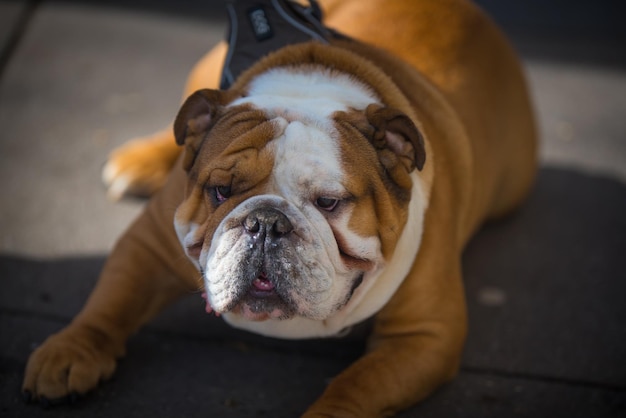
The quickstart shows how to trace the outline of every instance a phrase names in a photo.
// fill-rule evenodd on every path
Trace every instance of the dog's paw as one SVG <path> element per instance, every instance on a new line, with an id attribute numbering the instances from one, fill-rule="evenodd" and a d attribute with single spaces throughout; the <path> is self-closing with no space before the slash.
<path id="1" fill-rule="evenodd" d="M 118 200 L 125 196 L 131 196 L 147 197 L 151 195 L 162 187 L 178 155 L 178 151 L 172 134 L 163 132 L 151 137 L 132 140 L 116 149 L 111 153 L 102 171 L 102 179 L 108 191 L 108 196 L 113 200 Z"/>
<path id="2" fill-rule="evenodd" d="M 98 344 L 91 339 L 82 335 L 65 330 L 50 337 L 43 344 L 33 352 L 27 364 L 22 390 L 23 397 L 26 402 L 38 402 L 44 407 L 66 402 L 72 403 L 80 396 L 95 388 L 100 381 L 109 379 L 114 373 L 116 366 L 116 360 L 115 355 L 106 351 L 107 344 Z"/>

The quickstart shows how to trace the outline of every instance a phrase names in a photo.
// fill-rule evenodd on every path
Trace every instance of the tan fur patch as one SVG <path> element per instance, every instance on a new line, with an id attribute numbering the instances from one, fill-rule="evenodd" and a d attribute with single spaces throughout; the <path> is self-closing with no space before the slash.
<path id="1" fill-rule="evenodd" d="M 378 238 L 381 244 L 381 250 L 385 260 L 389 260 L 395 249 L 396 244 L 406 222 L 412 182 L 409 172 L 404 169 L 402 164 L 398 163 L 397 173 L 387 173 L 380 161 L 380 158 L 389 158 L 384 150 L 377 153 L 366 137 L 367 133 L 372 134 L 373 130 L 364 119 L 361 112 L 337 112 L 334 116 L 336 129 L 339 133 L 342 159 L 344 170 L 349 181 L 348 189 L 354 197 L 352 216 L 349 223 L 350 230 L 363 237 L 373 236 Z"/>
<path id="2" fill-rule="evenodd" d="M 280 128 L 276 120 L 268 120 L 262 111 L 253 109 L 249 106 L 242 105 L 228 108 L 211 129 L 198 152 L 194 165 L 190 169 L 186 193 L 187 198 L 179 209 L 179 220 L 199 224 L 198 239 L 203 238 L 209 242 L 222 219 L 240 203 L 252 196 L 262 194 L 267 187 L 272 170 L 274 157 L 272 147 L 267 144 L 278 135 Z M 231 187 L 231 196 L 222 203 L 216 202 L 213 194 L 216 187 Z"/>

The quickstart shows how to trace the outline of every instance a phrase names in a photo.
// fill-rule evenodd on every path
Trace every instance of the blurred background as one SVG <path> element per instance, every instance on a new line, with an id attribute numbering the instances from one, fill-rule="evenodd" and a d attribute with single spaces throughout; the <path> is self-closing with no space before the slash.
<path id="1" fill-rule="evenodd" d="M 19 254 L 48 255 L 107 252 L 142 203 L 128 200 L 115 204 L 107 201 L 98 174 L 109 150 L 129 139 L 159 130 L 173 118 L 180 103 L 185 76 L 196 60 L 226 33 L 224 1 L 214 0 L 150 1 L 146 0 L 20 1 L 0 0 L 0 188 L 4 196 L 0 205 L 0 251 Z M 586 170 L 606 172 L 622 180 L 626 175 L 626 150 L 624 112 L 626 108 L 626 29 L 623 2 L 616 0 L 509 0 L 477 0 L 509 36 L 524 60 L 537 108 L 542 138 L 542 158 L 546 163 L 572 165 Z"/>

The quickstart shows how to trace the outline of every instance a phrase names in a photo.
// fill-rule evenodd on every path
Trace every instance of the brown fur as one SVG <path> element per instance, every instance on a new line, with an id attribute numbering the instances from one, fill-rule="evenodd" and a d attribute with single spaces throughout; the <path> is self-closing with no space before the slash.
<path id="1" fill-rule="evenodd" d="M 520 62 L 496 27 L 471 2 L 462 0 L 350 1 L 321 1 L 327 13 L 327 24 L 380 50 L 366 45 L 339 43 L 332 48 L 293 48 L 291 54 L 271 57 L 240 78 L 232 89 L 243 91 L 251 76 L 285 61 L 308 62 L 312 54 L 367 82 L 388 106 L 407 114 L 423 136 L 426 162 L 420 175 L 429 201 L 421 247 L 406 280 L 377 316 L 366 354 L 334 379 L 304 416 L 368 417 L 390 415 L 424 398 L 456 373 L 466 333 L 466 317 L 460 256 L 464 245 L 484 220 L 515 208 L 528 192 L 535 174 L 535 126 Z M 113 373 L 116 358 L 123 354 L 126 339 L 170 301 L 199 286 L 197 271 L 186 261 L 171 225 L 175 205 L 183 200 L 182 184 L 196 187 L 177 166 L 168 178 L 142 173 L 137 176 L 137 187 L 152 190 L 167 184 L 149 203 L 145 212 L 120 241 L 107 262 L 97 286 L 86 305 L 70 326 L 51 338 L 33 354 L 27 366 L 24 388 L 37 396 L 60 397 L 74 391 L 85 392 Z M 226 47 L 221 43 L 196 65 L 189 79 L 184 97 L 200 88 L 216 88 Z M 173 134 L 167 130 L 138 145 L 144 158 L 155 159 L 166 166 L 178 155 Z M 381 226 L 388 234 L 398 233 L 406 214 L 397 210 L 402 192 L 383 208 L 377 226 L 364 222 L 364 235 Z M 123 166 L 132 164 L 125 154 L 138 158 L 136 149 L 122 150 L 111 158 Z M 349 149 L 343 144 L 345 154 L 357 158 L 371 158 Z M 69 365 L 82 372 L 58 378 Z M 372 217 L 357 213 L 354 222 Z M 365 187 L 354 173 L 356 187 Z M 388 244 L 385 253 L 393 252 L 393 244 Z M 394 243 L 393 238 L 383 238 L 383 242 Z"/>

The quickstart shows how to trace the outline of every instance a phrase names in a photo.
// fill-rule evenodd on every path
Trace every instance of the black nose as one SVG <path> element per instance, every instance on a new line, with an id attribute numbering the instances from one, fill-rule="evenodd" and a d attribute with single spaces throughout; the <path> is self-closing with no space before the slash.
<path id="1" fill-rule="evenodd" d="M 293 226 L 285 214 L 278 210 L 273 208 L 258 208 L 249 213 L 243 223 L 245 231 L 253 237 L 256 241 L 261 241 L 267 238 L 274 240 L 283 237 L 293 231 Z"/>

